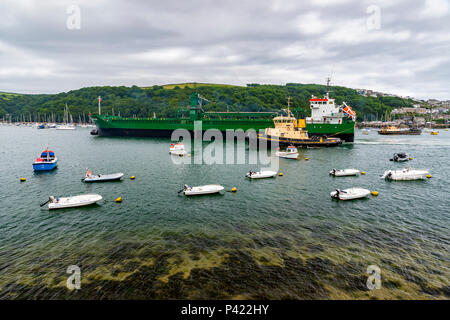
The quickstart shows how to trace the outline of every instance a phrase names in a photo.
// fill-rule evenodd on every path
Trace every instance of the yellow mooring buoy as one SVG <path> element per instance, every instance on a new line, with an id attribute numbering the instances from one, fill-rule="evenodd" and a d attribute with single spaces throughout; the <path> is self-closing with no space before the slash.
<path id="1" fill-rule="evenodd" d="M 131 176 L 130 179 L 133 180 L 135 179 L 135 176 Z"/>
<path id="2" fill-rule="evenodd" d="M 367 172 L 363 171 L 362 170 L 361 175 L 365 175 L 366 173 Z"/>
<path id="3" fill-rule="evenodd" d="M 283 176 L 283 173 L 281 172 L 277 175 L 282 176 Z"/>
<path id="4" fill-rule="evenodd" d="M 409 160 L 413 160 L 412 156 L 410 159 L 409 157 Z"/>
<path id="5" fill-rule="evenodd" d="M 304 160 L 308 161 L 310 159 L 308 158 L 304 158 Z"/>
<path id="6" fill-rule="evenodd" d="M 232 192 L 236 192 L 237 190 L 236 186 L 235 188 L 234 186 L 231 190 Z"/>
<path id="7" fill-rule="evenodd" d="M 119 197 L 115 199 L 115 202 L 120 203 L 122 202 L 122 198 L 120 197 Z"/>
<path id="8" fill-rule="evenodd" d="M 372 191 L 371 194 L 373 196 L 378 196 L 379 194 L 380 193 L 376 191 Z"/>
<path id="9" fill-rule="evenodd" d="M 432 176 L 430 174 L 426 176 L 428 179 L 432 178 Z"/>
<path id="10" fill-rule="evenodd" d="M 26 178 L 20 178 L 21 183 L 22 182 L 25 182 L 26 180 Z"/>

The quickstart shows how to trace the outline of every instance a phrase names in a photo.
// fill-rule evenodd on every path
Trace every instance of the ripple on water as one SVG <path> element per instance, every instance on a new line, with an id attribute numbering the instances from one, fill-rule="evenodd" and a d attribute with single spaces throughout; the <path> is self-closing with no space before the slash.
<path id="1" fill-rule="evenodd" d="M 109 298 L 164 299 L 249 298 L 254 299 L 401 298 L 448 298 L 449 260 L 449 200 L 446 190 L 449 179 L 448 160 L 450 135 L 441 134 L 435 141 L 426 136 L 411 140 L 401 138 L 390 140 L 375 135 L 337 149 L 301 150 L 311 161 L 279 161 L 283 177 L 259 181 L 248 181 L 242 176 L 254 165 L 174 165 L 167 156 L 167 139 L 136 139 L 91 137 L 86 130 L 64 133 L 51 130 L 0 127 L 0 132 L 5 139 L 0 140 L 0 156 L 15 159 L 8 168 L 0 168 L 0 184 L 10 186 L 0 196 L 4 209 L 0 213 L 0 298 L 71 298 L 102 299 Z M 425 181 L 390 183 L 378 178 L 386 169 L 402 167 L 387 160 L 398 151 L 407 151 L 415 158 L 409 165 L 429 169 L 434 178 Z M 38 207 L 50 195 L 72 195 L 90 192 L 99 193 L 105 198 L 98 206 L 53 212 Z M 193 185 L 220 183 L 228 189 L 237 187 L 238 193 L 188 199 L 176 193 L 186 183 Z M 57 171 L 39 176 L 32 173 L 30 162 L 47 144 L 57 152 L 61 162 Z M 381 195 L 363 201 L 343 202 L 332 201 L 328 195 L 332 189 L 359 186 L 379 191 Z M 138 179 L 109 184 L 85 185 L 79 181 L 87 166 L 98 172 L 124 172 L 127 177 L 135 175 Z M 83 290 L 72 294 L 64 288 L 67 265 L 78 264 L 83 271 Z M 383 289 L 375 293 L 365 290 L 367 265 L 376 263 L 382 268 Z M 328 171 L 333 168 L 354 167 L 367 172 L 364 177 L 330 178 Z M 121 195 L 125 202 L 118 204 L 113 201 Z M 18 183 L 19 176 L 25 176 L 28 182 Z"/>

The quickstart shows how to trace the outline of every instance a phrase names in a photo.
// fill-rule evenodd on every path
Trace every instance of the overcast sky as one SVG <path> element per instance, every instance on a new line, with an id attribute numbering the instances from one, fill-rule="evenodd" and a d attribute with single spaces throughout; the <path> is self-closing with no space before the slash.
<path id="1" fill-rule="evenodd" d="M 292 82 L 301 83 L 323 83 L 331 73 L 333 84 L 355 88 L 364 88 L 425 99 L 431 98 L 450 99 L 450 0 L 313 0 L 309 1 L 291 0 L 175 0 L 154 1 L 106 0 L 0 0 L 0 91 L 28 93 L 54 93 L 90 86 L 116 85 L 137 86 L 183 82 L 207 82 L 243 85 L 251 83 L 283 84 Z M 76 5 L 80 10 L 80 20 L 71 5 Z"/>

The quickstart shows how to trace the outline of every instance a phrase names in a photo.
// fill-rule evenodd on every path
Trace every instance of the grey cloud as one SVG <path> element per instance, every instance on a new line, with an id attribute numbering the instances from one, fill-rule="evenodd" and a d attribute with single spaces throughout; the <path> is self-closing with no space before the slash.
<path id="1" fill-rule="evenodd" d="M 67 30 L 66 25 L 66 8 L 76 1 L 17 1 L 5 0 L 0 5 L 0 91 L 39 93 L 59 92 L 92 85 L 148 85 L 187 81 L 210 82 L 222 82 L 241 85 L 251 82 L 282 84 L 289 82 L 311 82 L 322 83 L 332 70 L 335 85 L 369 88 L 386 92 L 429 98 L 450 99 L 450 60 L 447 54 L 450 48 L 449 10 L 443 6 L 449 0 L 440 0 L 441 6 L 430 6 L 426 0 L 389 1 L 385 0 L 313 0 L 308 2 L 290 0 L 248 1 L 118 1 L 77 1 L 81 9 L 81 30 Z M 368 5 L 378 5 L 381 10 L 381 30 L 368 30 L 366 26 Z"/>

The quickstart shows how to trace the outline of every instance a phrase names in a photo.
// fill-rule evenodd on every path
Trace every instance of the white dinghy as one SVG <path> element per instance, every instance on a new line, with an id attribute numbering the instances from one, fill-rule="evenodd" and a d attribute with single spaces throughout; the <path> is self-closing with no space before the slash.
<path id="1" fill-rule="evenodd" d="M 252 179 L 258 179 L 275 177 L 277 174 L 277 172 L 268 170 L 264 171 L 257 172 L 253 171 L 249 171 L 246 175 L 245 177 Z"/>
<path id="2" fill-rule="evenodd" d="M 179 192 L 182 192 L 187 196 L 199 195 L 214 194 L 224 190 L 224 187 L 220 185 L 209 185 L 192 187 L 192 186 L 185 185 L 184 188 Z"/>
<path id="3" fill-rule="evenodd" d="M 346 169 L 340 170 L 334 169 L 330 171 L 330 174 L 337 177 L 344 176 L 355 176 L 359 174 L 360 172 L 359 170 L 355 169 Z"/>
<path id="4" fill-rule="evenodd" d="M 94 175 L 93 176 L 92 171 L 88 170 L 86 173 L 85 178 L 81 181 L 88 182 L 99 182 L 116 181 L 121 179 L 124 175 L 123 173 L 105 174 L 106 175 L 100 174 Z"/>
<path id="5" fill-rule="evenodd" d="M 299 154 L 298 151 L 298 149 L 294 146 L 291 145 L 287 147 L 285 152 L 277 150 L 276 155 L 277 156 L 281 158 L 292 159 L 297 159 Z"/>
<path id="6" fill-rule="evenodd" d="M 351 189 L 340 190 L 338 189 L 330 193 L 331 197 L 336 199 L 343 200 L 351 200 L 363 198 L 367 197 L 370 193 L 370 191 L 366 189 L 360 188 L 349 188 Z"/>
<path id="7" fill-rule="evenodd" d="M 50 196 L 48 203 L 48 208 L 51 210 L 55 209 L 72 208 L 86 206 L 90 205 L 102 200 L 102 196 L 95 194 L 87 194 L 85 195 L 81 195 L 70 197 L 61 198 Z"/>
<path id="8" fill-rule="evenodd" d="M 186 154 L 185 147 L 183 143 L 180 142 L 176 144 L 171 144 L 170 147 L 169 152 L 170 154 L 180 156 L 180 157 L 185 155 Z"/>
<path id="9" fill-rule="evenodd" d="M 416 180 L 425 179 L 429 173 L 428 171 L 423 169 L 419 169 L 405 168 L 406 169 L 398 170 L 390 170 L 385 172 L 382 177 L 388 180 L 405 181 Z"/>

